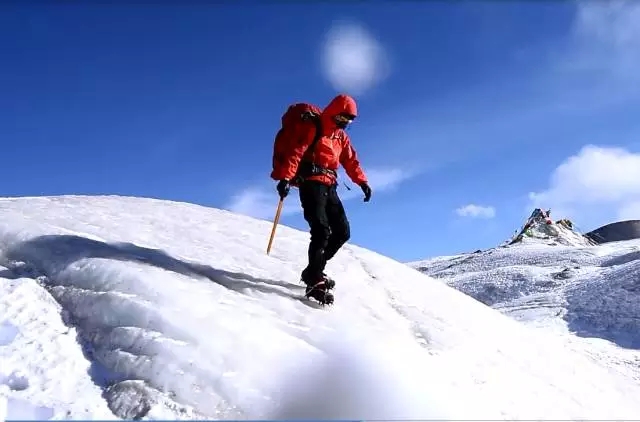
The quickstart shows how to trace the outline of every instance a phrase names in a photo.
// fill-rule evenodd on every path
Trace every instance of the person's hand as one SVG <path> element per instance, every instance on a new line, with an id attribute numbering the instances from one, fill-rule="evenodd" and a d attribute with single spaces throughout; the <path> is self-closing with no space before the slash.
<path id="1" fill-rule="evenodd" d="M 284 179 L 282 181 L 281 179 L 277 185 L 277 190 L 279 195 L 281 199 L 284 199 L 288 194 L 290 190 L 290 183 L 288 180 Z"/>
<path id="2" fill-rule="evenodd" d="M 360 186 L 365 196 L 364 198 L 364 202 L 369 202 L 370 199 L 372 194 L 372 191 L 370 187 L 367 182 L 364 182 L 360 184 Z"/>

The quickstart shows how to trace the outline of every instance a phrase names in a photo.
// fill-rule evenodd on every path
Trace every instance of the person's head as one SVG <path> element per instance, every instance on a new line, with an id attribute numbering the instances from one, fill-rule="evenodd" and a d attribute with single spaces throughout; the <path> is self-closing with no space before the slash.
<path id="1" fill-rule="evenodd" d="M 357 108 L 355 100 L 352 97 L 345 94 L 339 94 L 324 108 L 322 115 L 325 125 L 328 124 L 330 129 L 338 128 L 342 129 L 346 129 L 349 124 L 357 117 Z"/>

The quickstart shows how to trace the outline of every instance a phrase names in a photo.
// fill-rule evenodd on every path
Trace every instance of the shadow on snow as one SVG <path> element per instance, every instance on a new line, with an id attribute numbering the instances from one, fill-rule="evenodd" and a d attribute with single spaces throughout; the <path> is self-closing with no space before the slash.
<path id="1" fill-rule="evenodd" d="M 143 247 L 130 243 L 109 243 L 73 235 L 43 235 L 18 244 L 5 251 L 4 256 L 6 261 L 27 264 L 1 271 L 0 276 L 7 278 L 18 278 L 24 276 L 35 278 L 39 276 L 47 287 L 55 287 L 57 274 L 78 260 L 89 258 L 98 258 L 141 263 L 179 274 L 197 278 L 203 278 L 229 289 L 242 293 L 249 290 L 300 300 L 302 294 L 297 295 L 286 290 L 292 287 L 302 288 L 302 285 L 286 282 L 254 277 L 244 273 L 227 271 L 206 265 L 174 258 L 162 250 Z M 123 380 L 121 376 L 108 370 L 95 358 L 91 342 L 83 338 L 79 329 L 78 341 L 91 364 L 89 373 L 96 384 L 103 388 Z M 80 327 L 67 311 L 63 311 L 63 318 L 68 325 Z"/>
<path id="2" fill-rule="evenodd" d="M 44 235 L 21 243 L 7 251 L 5 255 L 8 260 L 26 262 L 46 276 L 53 277 L 47 270 L 47 263 L 52 263 L 57 268 L 63 269 L 74 262 L 85 258 L 99 258 L 142 263 L 169 271 L 188 276 L 205 278 L 226 288 L 236 291 L 241 292 L 245 289 L 251 289 L 265 293 L 275 294 L 291 298 L 299 297 L 286 291 L 286 287 L 301 287 L 301 285 L 287 282 L 254 277 L 244 273 L 226 271 L 206 265 L 174 258 L 162 250 L 143 247 L 130 243 L 108 243 L 74 235 Z"/>

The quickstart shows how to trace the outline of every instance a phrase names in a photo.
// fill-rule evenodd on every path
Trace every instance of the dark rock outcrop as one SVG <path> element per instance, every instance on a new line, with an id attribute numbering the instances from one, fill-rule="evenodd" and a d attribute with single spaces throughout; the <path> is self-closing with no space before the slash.
<path id="1" fill-rule="evenodd" d="M 586 234 L 587 237 L 599 244 L 618 241 L 622 241 L 636 239 L 640 238 L 640 220 L 627 220 L 625 221 L 620 221 L 605 225 Z"/>

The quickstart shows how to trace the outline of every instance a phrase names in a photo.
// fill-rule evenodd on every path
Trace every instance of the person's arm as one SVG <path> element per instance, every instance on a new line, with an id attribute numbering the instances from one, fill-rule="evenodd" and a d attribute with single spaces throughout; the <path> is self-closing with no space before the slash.
<path id="1" fill-rule="evenodd" d="M 360 164 L 357 153 L 350 140 L 349 136 L 345 132 L 344 142 L 341 154 L 339 158 L 340 162 L 349 178 L 356 184 L 360 185 L 363 183 L 368 183 L 367 178 Z"/>

